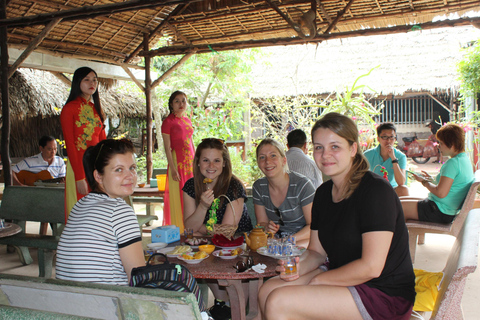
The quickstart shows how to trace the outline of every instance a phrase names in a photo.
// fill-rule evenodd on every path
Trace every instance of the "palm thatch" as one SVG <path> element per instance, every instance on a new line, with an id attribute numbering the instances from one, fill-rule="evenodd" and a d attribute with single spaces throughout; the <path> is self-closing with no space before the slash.
<path id="1" fill-rule="evenodd" d="M 410 92 L 429 92 L 433 94 L 455 94 L 459 87 L 458 74 L 456 65 L 464 54 L 463 47 L 480 38 L 480 30 L 469 26 L 418 31 L 402 34 L 361 37 L 327 41 L 318 45 L 308 45 L 264 48 L 263 50 L 269 53 L 267 62 L 259 60 L 253 69 L 254 89 L 252 97 L 292 96 L 303 94 L 326 94 L 334 92 L 344 91 L 346 86 L 351 86 L 357 77 L 367 73 L 373 68 L 379 66 L 367 77 L 360 80 L 358 84 L 366 84 L 370 87 L 364 89 L 368 92 L 374 92 L 384 95 L 400 95 Z"/>
<path id="2" fill-rule="evenodd" d="M 62 108 L 68 97 L 70 87 L 49 72 L 22 68 L 17 71 L 10 79 L 9 94 L 11 129 L 11 148 L 10 153 L 12 157 L 25 157 L 38 152 L 38 139 L 43 135 L 51 135 L 57 138 L 62 138 L 62 133 L 59 118 Z M 142 118 L 146 115 L 144 97 L 139 95 L 121 93 L 114 88 L 106 90 L 102 84 L 99 89 L 101 97 L 102 106 L 107 116 L 114 119 L 135 118 Z"/>

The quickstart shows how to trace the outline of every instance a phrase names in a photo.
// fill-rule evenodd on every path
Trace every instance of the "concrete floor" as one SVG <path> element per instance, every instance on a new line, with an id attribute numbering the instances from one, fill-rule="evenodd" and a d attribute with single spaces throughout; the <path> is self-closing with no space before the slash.
<path id="1" fill-rule="evenodd" d="M 417 245 L 416 259 L 414 267 L 434 272 L 441 271 L 444 267 L 451 248 L 454 242 L 455 238 L 447 235 L 427 234 L 424 245 Z M 30 249 L 34 263 L 27 266 L 23 266 L 15 253 L 11 254 L 6 252 L 6 246 L 0 245 L 0 273 L 13 274 L 32 276 L 38 276 L 37 253 L 35 249 Z M 480 273 L 478 270 L 468 277 L 462 301 L 462 305 L 465 319 L 470 320 L 475 320 L 479 318 L 480 306 L 477 301 L 480 301 Z M 438 164 L 429 163 L 424 165 L 411 164 L 419 167 L 412 170 L 424 170 L 430 173 L 438 172 L 440 167 Z M 412 183 L 410 186 L 412 194 L 426 196 L 425 189 L 418 183 Z M 162 218 L 161 206 L 156 208 L 156 213 L 159 217 L 159 221 L 155 221 L 154 225 L 145 229 L 150 229 L 160 225 Z M 30 233 L 39 230 L 39 225 L 31 222 L 27 227 Z M 143 206 L 135 204 L 135 210 L 139 215 L 145 210 Z"/>

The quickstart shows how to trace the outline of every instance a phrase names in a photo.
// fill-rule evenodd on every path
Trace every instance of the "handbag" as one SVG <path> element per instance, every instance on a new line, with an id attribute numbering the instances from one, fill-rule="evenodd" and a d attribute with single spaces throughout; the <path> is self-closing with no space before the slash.
<path id="1" fill-rule="evenodd" d="M 166 255 L 159 253 L 154 253 L 150 257 L 145 266 L 133 268 L 131 274 L 130 286 L 135 287 L 155 288 L 181 292 L 190 292 L 194 294 L 198 303 L 200 311 L 204 311 L 206 310 L 200 289 L 195 278 L 185 266 L 169 262 Z M 155 256 L 161 256 L 166 260 L 163 264 L 150 265 L 150 263 Z"/>

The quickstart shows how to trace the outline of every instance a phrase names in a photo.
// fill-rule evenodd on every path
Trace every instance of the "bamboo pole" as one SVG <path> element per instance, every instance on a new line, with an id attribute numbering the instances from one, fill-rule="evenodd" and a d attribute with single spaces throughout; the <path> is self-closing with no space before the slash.
<path id="1" fill-rule="evenodd" d="M 145 85 L 146 107 L 146 120 L 147 144 L 147 154 L 146 158 L 147 178 L 147 183 L 149 183 L 152 175 L 153 170 L 152 151 L 152 131 L 153 125 L 151 97 L 151 77 L 150 73 L 151 57 L 145 57 Z M 149 52 L 149 35 L 144 33 L 144 50 Z"/>
<path id="2" fill-rule="evenodd" d="M 151 87 L 153 89 L 159 84 L 170 76 L 171 74 L 172 73 L 187 61 L 196 51 L 195 51 L 188 53 L 184 56 L 174 65 L 161 76 L 153 82 Z"/>
<path id="3" fill-rule="evenodd" d="M 1 78 L 2 108 L 2 127 L 1 148 L 1 152 L 5 187 L 12 185 L 10 156 L 9 152 L 10 142 L 10 124 L 9 91 L 8 70 L 9 72 L 8 59 L 7 30 L 7 26 L 1 26 L 0 29 L 0 62 Z M 6 19 L 6 12 L 7 0 L 1 0 L 0 9 L 0 19 Z"/>

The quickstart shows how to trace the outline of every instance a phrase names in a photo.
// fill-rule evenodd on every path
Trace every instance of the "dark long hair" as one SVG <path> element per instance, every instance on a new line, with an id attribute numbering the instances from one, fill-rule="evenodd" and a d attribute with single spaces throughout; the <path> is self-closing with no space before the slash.
<path id="1" fill-rule="evenodd" d="M 83 164 L 87 182 L 92 190 L 97 192 L 101 191 L 97 182 L 94 177 L 94 171 L 97 170 L 99 174 L 104 175 L 104 169 L 115 155 L 119 154 L 134 153 L 135 149 L 131 141 L 127 139 L 122 139 L 118 140 L 114 139 L 107 139 L 98 143 L 97 145 L 89 147 L 85 152 L 83 158 Z"/>
<path id="2" fill-rule="evenodd" d="M 369 164 L 362 152 L 359 143 L 358 129 L 355 123 L 350 117 L 337 113 L 332 112 L 325 115 L 314 124 L 311 131 L 312 142 L 314 142 L 314 134 L 317 129 L 324 128 L 330 130 L 339 136 L 347 140 L 347 141 L 351 147 L 355 142 L 357 145 L 356 155 L 353 159 L 351 168 L 346 177 L 346 182 L 342 191 L 343 198 L 349 198 L 358 186 L 365 173 L 369 170 Z"/>
<path id="3" fill-rule="evenodd" d="M 98 79 L 97 73 L 92 69 L 88 67 L 79 67 L 74 73 L 69 96 L 66 102 L 66 104 L 78 98 L 82 93 L 80 86 L 81 82 L 89 73 L 94 72 Z M 101 119 L 102 125 L 105 120 L 105 115 L 101 106 L 98 90 L 98 85 L 97 89 L 93 95 L 94 106 Z"/>
<path id="4" fill-rule="evenodd" d="M 219 196 L 226 193 L 228 189 L 232 179 L 240 180 L 233 175 L 231 161 L 228 149 L 222 140 L 213 138 L 204 139 L 197 147 L 195 154 L 193 166 L 195 195 L 195 202 L 198 207 L 201 195 L 206 189 L 206 186 L 203 182 L 204 177 L 200 171 L 199 162 L 202 151 L 206 149 L 215 149 L 221 151 L 223 160 L 225 165 L 213 189 L 215 197 Z M 222 196 L 219 206 L 220 208 L 226 200 Z M 234 190 L 234 194 L 239 195 L 236 193 L 240 190 Z"/>

